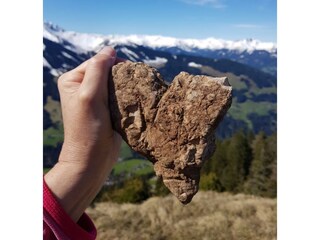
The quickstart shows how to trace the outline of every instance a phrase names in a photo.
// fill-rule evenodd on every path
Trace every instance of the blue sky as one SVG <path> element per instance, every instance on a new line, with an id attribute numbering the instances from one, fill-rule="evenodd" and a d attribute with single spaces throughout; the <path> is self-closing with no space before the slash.
<path id="1" fill-rule="evenodd" d="M 130 0 L 97 0 L 93 1 L 87 0 L 43 0 L 43 6 L 44 20 L 53 22 L 68 30 L 80 32 L 106 34 L 144 34 L 169 36 L 183 38 L 203 38 L 212 37 L 230 40 L 235 40 L 247 38 L 254 38 L 259 40 L 277 42 L 277 5 L 276 0 Z"/>

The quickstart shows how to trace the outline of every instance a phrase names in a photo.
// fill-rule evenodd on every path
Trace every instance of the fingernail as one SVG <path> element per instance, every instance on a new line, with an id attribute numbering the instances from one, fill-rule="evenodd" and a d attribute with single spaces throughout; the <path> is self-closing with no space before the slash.
<path id="1" fill-rule="evenodd" d="M 116 52 L 113 48 L 109 46 L 105 46 L 102 50 L 99 51 L 99 54 L 105 54 L 111 57 L 115 57 L 116 53 Z"/>

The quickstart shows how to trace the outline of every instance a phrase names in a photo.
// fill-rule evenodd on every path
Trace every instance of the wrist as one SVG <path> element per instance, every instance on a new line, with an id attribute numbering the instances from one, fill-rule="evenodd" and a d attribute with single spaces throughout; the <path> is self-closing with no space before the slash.
<path id="1" fill-rule="evenodd" d="M 66 212 L 70 215 L 73 220 L 77 221 L 84 211 L 89 205 L 102 187 L 112 169 L 112 168 L 118 157 L 118 151 L 116 150 L 110 151 L 106 148 L 97 147 L 96 145 L 79 147 L 81 144 L 73 144 L 66 141 L 63 146 L 60 154 L 58 162 L 45 176 L 45 180 L 48 186 Z M 111 149 L 110 145 L 108 149 Z"/>
<path id="2" fill-rule="evenodd" d="M 108 171 L 95 168 L 84 167 L 83 165 L 75 164 L 73 162 L 69 162 L 59 161 L 44 177 L 46 182 L 51 191 L 68 215 L 76 222 L 84 212 L 89 205 L 100 190 L 106 180 L 108 175 Z"/>
<path id="3" fill-rule="evenodd" d="M 72 165 L 80 171 L 87 173 L 97 174 L 101 172 L 106 174 L 111 171 L 114 164 L 117 160 L 119 151 L 117 148 L 113 148 L 111 144 L 103 143 L 90 143 L 92 142 L 82 143 L 70 141 L 65 141 L 62 147 L 58 162 L 67 164 Z"/>

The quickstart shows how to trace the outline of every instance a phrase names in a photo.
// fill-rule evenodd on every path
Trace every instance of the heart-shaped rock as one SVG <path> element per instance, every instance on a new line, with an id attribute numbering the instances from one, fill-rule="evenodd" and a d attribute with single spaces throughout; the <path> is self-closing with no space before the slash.
<path id="1" fill-rule="evenodd" d="M 143 63 L 123 62 L 112 67 L 112 77 L 109 88 L 109 102 L 114 129 L 119 133 L 132 149 L 149 159 L 153 164 L 157 176 L 162 177 L 164 183 L 175 196 L 184 204 L 189 203 L 198 190 L 201 165 L 212 156 L 215 150 L 215 130 L 231 105 L 232 98 L 231 93 L 232 89 L 228 82 L 227 78 L 217 78 L 201 75 L 190 75 L 184 71 L 175 77 L 171 85 L 166 84 L 157 70 Z"/>

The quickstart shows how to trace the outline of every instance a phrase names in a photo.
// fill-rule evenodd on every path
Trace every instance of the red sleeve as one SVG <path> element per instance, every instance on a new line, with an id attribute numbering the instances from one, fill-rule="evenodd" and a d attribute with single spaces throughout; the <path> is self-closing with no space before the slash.
<path id="1" fill-rule="evenodd" d="M 92 240 L 96 239 L 97 232 L 95 227 L 88 215 L 84 213 L 80 218 L 76 224 L 60 205 L 51 192 L 47 185 L 43 179 L 43 239 L 46 240 L 71 240 L 75 239 L 88 240 Z"/>

